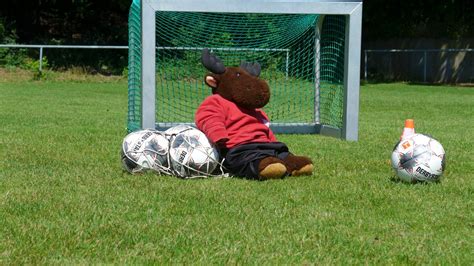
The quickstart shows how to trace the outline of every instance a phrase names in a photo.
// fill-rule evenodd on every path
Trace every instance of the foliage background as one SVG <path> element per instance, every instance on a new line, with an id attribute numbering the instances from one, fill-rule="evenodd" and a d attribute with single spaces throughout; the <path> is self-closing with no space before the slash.
<path id="1" fill-rule="evenodd" d="M 99 1 L 89 0 L 11 0 L 0 2 L 0 43 L 42 44 L 93 45 L 127 45 L 127 25 L 128 11 L 132 0 L 103 0 Z M 388 0 L 384 1 L 366 1 L 364 2 L 363 31 L 363 44 L 370 41 L 385 40 L 396 38 L 426 38 L 460 40 L 474 37 L 474 5 L 468 0 L 431 0 L 409 1 Z M 127 51 L 83 50 L 59 50 L 49 49 L 46 55 L 52 68 L 57 69 L 68 68 L 72 66 L 84 66 L 88 72 L 100 72 L 104 74 L 120 74 L 127 62 Z M 27 55 L 36 58 L 38 51 L 31 50 L 25 51 L 1 49 L 0 56 L 1 60 L 10 65 L 20 65 L 18 58 L 23 59 Z M 6 59 L 5 52 L 9 55 Z"/>

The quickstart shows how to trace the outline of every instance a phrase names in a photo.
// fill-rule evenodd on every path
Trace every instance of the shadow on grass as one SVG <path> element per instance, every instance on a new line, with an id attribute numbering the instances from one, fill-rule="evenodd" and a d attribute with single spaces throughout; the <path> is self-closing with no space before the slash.
<path id="1" fill-rule="evenodd" d="M 394 175 L 389 178 L 389 179 L 392 183 L 396 184 L 400 183 L 406 185 L 411 185 L 426 186 L 434 184 L 436 184 L 440 183 L 440 181 L 430 182 L 422 181 L 418 181 L 406 182 L 397 177 L 397 176 Z"/>

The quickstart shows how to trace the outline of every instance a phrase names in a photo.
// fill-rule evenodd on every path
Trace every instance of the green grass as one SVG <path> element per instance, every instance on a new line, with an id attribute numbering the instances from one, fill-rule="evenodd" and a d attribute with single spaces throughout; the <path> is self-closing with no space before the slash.
<path id="1" fill-rule="evenodd" d="M 295 153 L 311 155 L 317 167 L 314 176 L 262 182 L 239 179 L 180 180 L 176 178 L 151 174 L 133 176 L 122 172 L 118 156 L 121 142 L 126 132 L 127 87 L 124 81 L 105 83 L 98 82 L 8 81 L 0 84 L 0 264 L 102 263 L 211 264 L 414 264 L 470 265 L 474 264 L 473 157 L 474 137 L 474 88 L 393 84 L 366 85 L 361 88 L 360 137 L 359 142 L 348 142 L 316 135 L 278 135 Z M 416 131 L 430 134 L 439 139 L 447 151 L 447 169 L 442 183 L 427 185 L 411 185 L 395 181 L 389 163 L 390 153 L 398 138 L 405 118 L 415 118 Z"/>

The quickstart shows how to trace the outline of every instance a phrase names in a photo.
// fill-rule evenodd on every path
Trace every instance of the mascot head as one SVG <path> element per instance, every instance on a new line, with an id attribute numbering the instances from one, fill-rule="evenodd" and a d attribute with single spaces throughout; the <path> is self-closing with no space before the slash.
<path id="1" fill-rule="evenodd" d="M 248 109 L 261 108 L 269 102 L 270 96 L 270 90 L 267 82 L 259 78 L 261 68 L 258 63 L 254 63 L 242 62 L 239 67 L 225 67 L 221 60 L 215 55 L 210 53 L 208 49 L 204 49 L 202 53 L 202 64 L 212 73 L 208 73 L 205 77 L 205 83 L 212 88 L 212 93 L 217 94 L 230 101 L 234 102 L 238 106 Z"/>

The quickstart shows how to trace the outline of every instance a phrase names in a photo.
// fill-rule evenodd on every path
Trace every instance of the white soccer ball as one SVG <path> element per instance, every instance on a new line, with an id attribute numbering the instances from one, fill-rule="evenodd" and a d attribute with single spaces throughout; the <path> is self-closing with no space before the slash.
<path id="1" fill-rule="evenodd" d="M 392 153 L 391 159 L 392 167 L 399 178 L 404 181 L 412 183 L 419 182 L 434 182 L 439 181 L 445 168 L 445 152 L 441 144 L 433 138 L 422 134 L 415 134 L 400 141 L 395 147 Z"/>
<path id="2" fill-rule="evenodd" d="M 165 131 L 164 132 L 165 136 L 170 140 L 173 137 L 177 135 L 182 132 L 187 131 L 185 130 L 196 129 L 193 127 L 188 125 L 182 124 L 170 128 Z"/>
<path id="3" fill-rule="evenodd" d="M 179 177 L 184 178 L 203 177 L 211 175 L 219 164 L 219 155 L 217 149 L 209 141 L 205 134 L 199 130 L 191 127 L 189 127 L 170 138 L 170 162 L 174 173 Z"/>
<path id="4" fill-rule="evenodd" d="M 161 132 L 153 130 L 146 129 L 130 133 L 124 139 L 122 145 L 122 153 L 121 151 L 122 162 L 124 169 L 131 173 L 143 172 L 148 170 L 152 170 L 165 173 L 169 166 L 168 157 L 169 145 L 169 141 Z"/>

